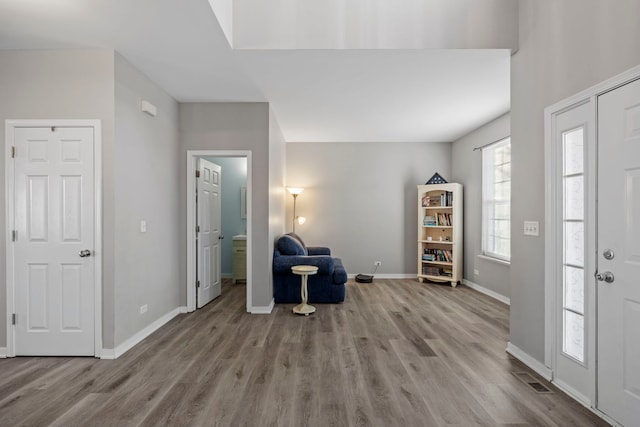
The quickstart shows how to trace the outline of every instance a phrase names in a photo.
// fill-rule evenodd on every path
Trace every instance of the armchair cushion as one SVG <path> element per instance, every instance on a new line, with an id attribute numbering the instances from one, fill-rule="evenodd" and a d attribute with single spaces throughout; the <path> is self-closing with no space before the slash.
<path id="1" fill-rule="evenodd" d="M 308 248 L 307 246 L 308 255 L 331 255 L 331 252 L 329 248 L 325 247 L 313 246 L 309 246 Z"/>
<path id="2" fill-rule="evenodd" d="M 306 256 L 308 254 L 306 248 L 302 245 L 300 241 L 293 237 L 289 235 L 284 235 L 279 238 L 277 243 L 277 247 L 281 254 L 287 256 L 302 255 Z"/>
<path id="3" fill-rule="evenodd" d="M 306 248 L 307 247 L 303 240 L 299 235 L 294 232 L 291 232 L 286 234 L 298 240 L 302 245 L 302 246 Z"/>
<path id="4" fill-rule="evenodd" d="M 331 255 L 330 248 L 326 247 L 314 246 L 306 246 L 303 240 L 299 235 L 294 232 L 290 232 L 285 235 L 298 241 L 299 244 L 301 245 L 305 252 L 304 255 Z M 279 248 L 282 255 L 295 255 L 299 253 L 286 253 Z M 285 246 L 290 243 L 295 245 L 295 242 L 288 241 L 287 243 L 282 242 Z M 299 247 L 295 251 L 299 252 Z M 280 242 L 277 243 L 280 244 Z"/>

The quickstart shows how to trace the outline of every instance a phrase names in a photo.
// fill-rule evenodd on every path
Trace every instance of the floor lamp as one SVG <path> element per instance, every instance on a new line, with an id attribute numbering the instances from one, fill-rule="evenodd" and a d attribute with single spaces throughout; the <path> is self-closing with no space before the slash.
<path id="1" fill-rule="evenodd" d="M 303 225 L 306 220 L 306 217 L 296 216 L 296 200 L 299 195 L 304 191 L 304 188 L 294 187 L 287 187 L 288 192 L 292 195 L 294 200 L 293 209 L 293 218 L 292 223 L 293 227 L 293 231 L 295 234 L 295 226 L 296 222 Z"/>

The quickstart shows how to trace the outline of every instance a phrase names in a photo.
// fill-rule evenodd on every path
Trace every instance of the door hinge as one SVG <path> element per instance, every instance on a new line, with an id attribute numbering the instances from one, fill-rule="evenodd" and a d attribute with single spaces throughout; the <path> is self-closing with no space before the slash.
<path id="1" fill-rule="evenodd" d="M 197 179 L 198 178 L 200 177 L 200 171 L 198 170 L 197 169 L 195 173 Z"/>
<path id="2" fill-rule="evenodd" d="M 17 230 L 12 230 L 12 234 L 11 232 L 12 238 L 12 240 L 14 243 L 17 239 Z"/>
<path id="3" fill-rule="evenodd" d="M 17 315 L 18 314 L 14 313 L 12 315 L 12 325 L 16 325 L 17 323 Z"/>
<path id="4" fill-rule="evenodd" d="M 198 224 L 196 227 L 196 232 L 199 233 L 200 231 L 200 227 Z"/>
<path id="5" fill-rule="evenodd" d="M 200 283 L 199 279 L 196 283 L 196 287 L 199 288 L 200 287 Z"/>
<path id="6" fill-rule="evenodd" d="M 15 158 L 16 150 L 15 146 L 12 146 L 11 149 L 11 157 L 14 158 Z"/>

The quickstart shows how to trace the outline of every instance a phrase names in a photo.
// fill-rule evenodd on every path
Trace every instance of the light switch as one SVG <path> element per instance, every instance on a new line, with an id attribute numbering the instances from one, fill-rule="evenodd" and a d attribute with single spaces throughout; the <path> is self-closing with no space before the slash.
<path id="1" fill-rule="evenodd" d="M 147 224 L 145 220 L 141 220 L 140 225 L 140 232 L 142 233 L 146 233 L 147 229 Z"/>
<path id="2" fill-rule="evenodd" d="M 539 222 L 537 221 L 524 221 L 524 235 L 533 236 L 539 236 Z"/>

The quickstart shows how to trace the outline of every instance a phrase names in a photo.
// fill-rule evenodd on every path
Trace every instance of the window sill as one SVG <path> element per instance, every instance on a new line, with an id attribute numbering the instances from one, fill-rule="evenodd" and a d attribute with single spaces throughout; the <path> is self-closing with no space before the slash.
<path id="1" fill-rule="evenodd" d="M 492 257 L 484 255 L 476 255 L 479 259 L 488 261 L 492 262 L 509 267 L 510 267 L 510 261 L 507 261 Z"/>

